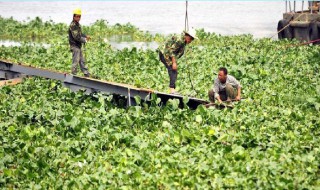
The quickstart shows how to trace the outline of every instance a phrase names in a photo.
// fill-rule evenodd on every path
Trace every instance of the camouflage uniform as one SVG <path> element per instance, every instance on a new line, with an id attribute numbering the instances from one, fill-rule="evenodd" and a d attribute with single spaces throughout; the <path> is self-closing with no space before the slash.
<path id="1" fill-rule="evenodd" d="M 81 51 L 82 43 L 86 43 L 86 37 L 81 31 L 81 27 L 79 23 L 74 21 L 72 21 L 69 27 L 68 33 L 69 35 L 69 39 L 70 49 L 72 53 L 72 74 L 75 75 L 77 74 L 77 67 L 79 63 L 80 67 L 80 68 L 86 77 L 88 77 L 90 74 L 85 64 L 85 61 L 82 50 Z"/>
<path id="2" fill-rule="evenodd" d="M 176 60 L 180 58 L 184 53 L 185 48 L 186 44 L 185 39 L 185 34 L 183 33 L 180 35 L 174 35 L 167 39 L 164 44 L 161 45 L 158 49 L 159 53 L 159 57 L 161 61 L 166 67 L 170 78 L 170 82 L 169 87 L 171 88 L 175 88 L 175 84 L 177 77 L 177 71 L 172 69 L 172 58 L 173 56 Z"/>

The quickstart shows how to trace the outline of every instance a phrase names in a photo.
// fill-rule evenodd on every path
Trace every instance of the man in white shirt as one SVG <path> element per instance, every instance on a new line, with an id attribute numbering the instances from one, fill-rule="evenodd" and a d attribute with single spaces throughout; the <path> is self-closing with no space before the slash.
<path id="1" fill-rule="evenodd" d="M 214 82 L 213 89 L 209 90 L 208 94 L 209 98 L 212 103 L 217 99 L 221 104 L 222 102 L 223 101 L 230 101 L 235 100 L 239 101 L 241 98 L 241 86 L 239 82 L 232 75 L 228 75 L 228 70 L 224 67 L 220 67 L 222 68 L 219 68 L 218 78 L 216 78 Z"/>

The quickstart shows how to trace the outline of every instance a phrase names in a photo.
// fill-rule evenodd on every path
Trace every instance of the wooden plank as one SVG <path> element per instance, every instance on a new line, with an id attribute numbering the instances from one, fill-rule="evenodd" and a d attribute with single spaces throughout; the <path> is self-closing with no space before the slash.
<path id="1" fill-rule="evenodd" d="M 13 85 L 15 85 L 22 82 L 22 78 L 15 78 L 17 79 L 4 80 L 0 81 L 0 86 Z"/>

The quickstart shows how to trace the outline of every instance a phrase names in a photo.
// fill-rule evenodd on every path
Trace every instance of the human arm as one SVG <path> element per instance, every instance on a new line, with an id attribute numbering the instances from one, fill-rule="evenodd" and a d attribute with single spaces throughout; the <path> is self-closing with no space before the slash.
<path id="1" fill-rule="evenodd" d="M 87 35 L 84 35 L 82 36 L 86 38 L 86 42 L 87 41 L 91 40 L 91 36 Z"/>
<path id="2" fill-rule="evenodd" d="M 164 53 L 170 57 L 172 64 L 172 68 L 173 70 L 177 70 L 177 60 L 183 53 L 181 55 L 181 45 L 179 41 L 176 36 L 173 36 L 166 44 L 166 48 Z"/>
<path id="3" fill-rule="evenodd" d="M 185 49 L 184 45 L 183 44 L 179 44 L 180 48 L 177 50 L 176 57 L 179 58 L 183 56 Z"/>
<path id="4" fill-rule="evenodd" d="M 222 101 L 219 94 L 219 82 L 217 78 L 214 82 L 213 88 L 214 94 L 215 99 L 217 99 L 219 103 L 222 103 Z"/>
<path id="5" fill-rule="evenodd" d="M 221 105 L 222 101 L 219 95 L 216 97 L 216 98 Z"/>
<path id="6" fill-rule="evenodd" d="M 177 67 L 176 58 L 174 57 L 171 58 L 172 62 L 172 68 L 173 70 L 177 70 Z"/>
<path id="7" fill-rule="evenodd" d="M 239 101 L 241 100 L 241 88 L 240 85 L 237 89 L 237 93 L 236 100 Z"/>
<path id="8" fill-rule="evenodd" d="M 70 28 L 69 29 L 74 40 L 82 43 L 86 43 L 87 41 L 87 37 L 86 35 L 82 35 L 81 30 L 81 28 L 75 24 L 71 24 Z"/>
<path id="9" fill-rule="evenodd" d="M 232 88 L 236 88 L 237 90 L 237 94 L 235 98 L 236 101 L 240 101 L 241 99 L 241 85 L 239 81 L 234 77 L 230 75 L 228 75 L 229 84 L 230 84 L 234 87 Z"/>

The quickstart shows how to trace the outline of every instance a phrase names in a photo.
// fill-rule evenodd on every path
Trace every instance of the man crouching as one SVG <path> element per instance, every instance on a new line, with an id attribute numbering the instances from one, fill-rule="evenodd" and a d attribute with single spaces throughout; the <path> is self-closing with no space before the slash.
<path id="1" fill-rule="evenodd" d="M 215 99 L 217 99 L 221 104 L 222 102 L 223 101 L 230 101 L 234 100 L 239 101 L 241 98 L 241 86 L 240 84 L 234 76 L 228 75 L 228 70 L 224 67 L 220 67 L 222 68 L 219 68 L 218 78 L 216 78 L 214 82 L 213 89 L 209 90 L 208 94 L 209 96 L 210 102 L 214 103 Z"/>

